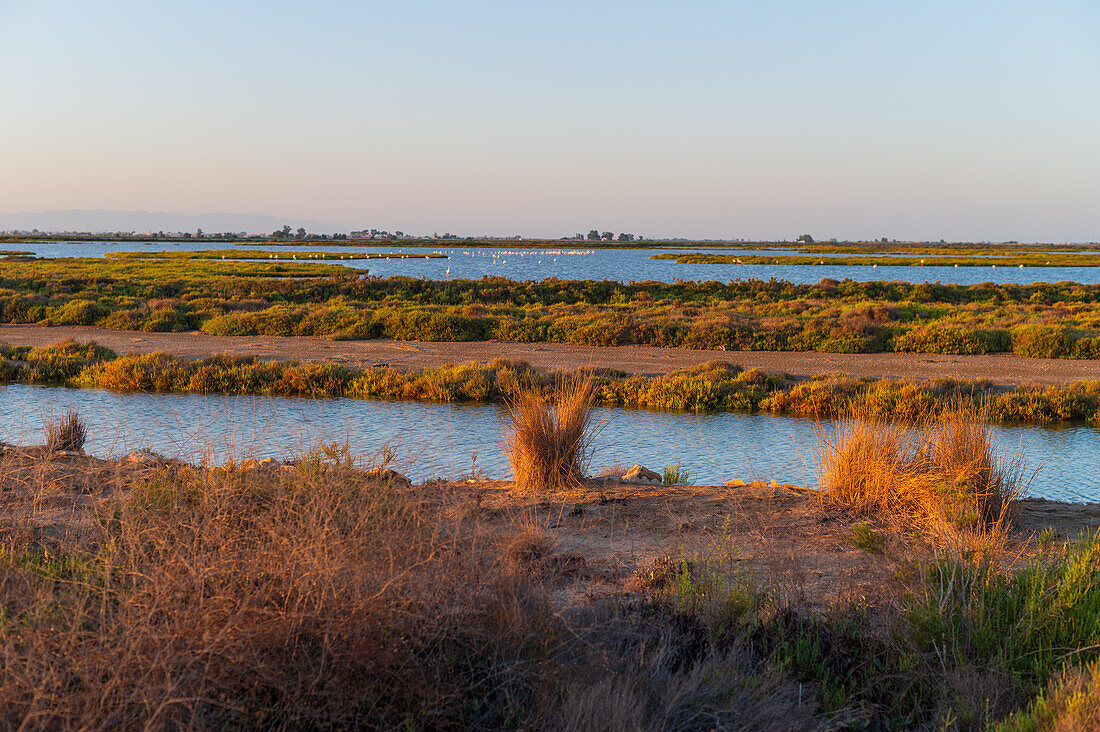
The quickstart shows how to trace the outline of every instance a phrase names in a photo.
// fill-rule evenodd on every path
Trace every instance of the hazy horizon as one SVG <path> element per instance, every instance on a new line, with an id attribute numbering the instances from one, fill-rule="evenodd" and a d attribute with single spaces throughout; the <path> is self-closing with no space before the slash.
<path id="1" fill-rule="evenodd" d="M 87 210 L 248 213 L 325 223 L 340 231 L 360 228 L 555 238 L 594 227 L 658 237 L 789 239 L 801 233 L 840 239 L 1078 241 L 1100 240 L 1100 46 L 1100 7 L 1082 1 L 889 4 L 871 2 L 683 3 L 566 3 L 531 7 L 499 2 L 385 4 L 372 2 L 152 4 L 120 1 L 0 0 L 0 90 L 7 105 L 0 123 L 0 211 Z"/>

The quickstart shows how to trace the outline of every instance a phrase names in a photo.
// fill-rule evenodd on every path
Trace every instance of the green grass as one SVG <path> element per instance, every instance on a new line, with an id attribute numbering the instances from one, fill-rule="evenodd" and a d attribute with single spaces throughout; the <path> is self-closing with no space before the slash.
<path id="1" fill-rule="evenodd" d="M 1085 533 L 1077 541 L 1046 547 L 1021 567 L 998 564 L 989 559 L 961 556 L 941 558 L 919 577 L 911 593 L 902 598 L 899 618 L 872 608 L 834 605 L 813 614 L 788 602 L 747 573 L 720 533 L 713 546 L 699 556 L 683 553 L 659 560 L 639 577 L 640 585 L 670 610 L 703 624 L 715 646 L 747 639 L 761 653 L 767 667 L 782 669 L 783 675 L 814 686 L 826 712 L 859 729 L 903 729 L 928 726 L 951 729 L 984 729 L 1001 722 L 1004 729 L 1044 729 L 1057 714 L 1079 714 L 1087 688 L 1100 688 L 1100 671 L 1090 666 L 1100 654 L 1100 539 Z M 881 551 L 881 539 L 864 524 L 855 528 L 870 543 L 867 550 Z M 1085 665 L 1084 682 L 1071 675 L 1068 681 L 1061 675 Z"/>
<path id="2" fill-rule="evenodd" d="M 663 483 L 667 485 L 680 485 L 689 484 L 691 480 L 690 473 L 685 469 L 681 468 L 679 459 L 674 466 L 665 465 L 663 469 Z"/>
<path id="3" fill-rule="evenodd" d="M 880 554 L 884 552 L 886 547 L 886 538 L 882 533 L 874 531 L 866 523 L 859 523 L 853 527 L 849 541 L 855 547 L 872 554 Z"/>
<path id="4" fill-rule="evenodd" d="M 979 662 L 1038 686 L 1068 664 L 1087 662 L 1100 652 L 1100 536 L 1084 533 L 1077 541 L 1045 549 L 1020 569 L 1007 571 L 984 560 L 947 558 L 933 565 L 908 614 L 917 647 L 955 665 Z"/>

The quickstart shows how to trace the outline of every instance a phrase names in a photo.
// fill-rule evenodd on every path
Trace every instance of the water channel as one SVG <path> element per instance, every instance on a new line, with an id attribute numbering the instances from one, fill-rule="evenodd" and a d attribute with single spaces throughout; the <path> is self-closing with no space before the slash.
<path id="1" fill-rule="evenodd" d="M 42 444 L 44 419 L 61 417 L 69 407 L 78 409 L 89 426 L 88 452 L 101 457 L 117 456 L 144 447 L 192 462 L 214 464 L 247 457 L 295 457 L 315 447 L 321 441 L 349 441 L 353 453 L 366 458 L 376 454 L 387 441 L 398 450 L 396 467 L 418 482 L 437 477 L 456 478 L 471 472 L 473 455 L 477 455 L 477 467 L 493 478 L 509 478 L 510 470 L 502 450 L 503 410 L 499 405 L 439 404 L 418 402 L 210 395 L 119 393 L 102 390 L 12 385 L 0 389 L 0 439 L 17 444 Z M 734 477 L 816 485 L 817 477 L 815 449 L 821 435 L 833 429 L 833 422 L 760 414 L 727 413 L 703 414 L 600 408 L 593 467 L 640 462 L 656 471 L 679 460 L 696 484 L 720 484 Z M 1038 470 L 1027 494 L 1069 501 L 1100 501 L 1100 428 L 1075 424 L 1053 427 L 1026 425 L 994 426 L 993 435 L 1000 450 L 1012 453 L 1023 447 L 1030 472 Z"/>

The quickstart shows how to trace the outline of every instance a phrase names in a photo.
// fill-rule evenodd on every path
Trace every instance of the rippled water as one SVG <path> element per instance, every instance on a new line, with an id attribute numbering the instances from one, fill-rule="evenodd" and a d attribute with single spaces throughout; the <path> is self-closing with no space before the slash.
<path id="1" fill-rule="evenodd" d="M 496 405 L 433 404 L 416 402 L 162 394 L 123 394 L 93 389 L 72 389 L 9 385 L 0 391 L 0 439 L 19 444 L 41 444 L 43 419 L 62 416 L 69 407 L 79 409 L 89 426 L 88 452 L 101 456 L 120 455 L 145 446 L 170 456 L 218 464 L 230 457 L 269 456 L 281 458 L 301 454 L 323 441 L 349 441 L 355 455 L 374 456 L 387 441 L 398 448 L 397 467 L 418 481 L 438 476 L 457 477 L 471 471 L 471 457 L 476 453 L 478 466 L 493 478 L 508 478 L 510 472 L 502 450 L 502 409 Z M 830 421 L 734 413 L 695 414 L 602 408 L 596 415 L 600 425 L 593 467 L 638 462 L 657 470 L 678 460 L 697 483 L 722 483 L 731 478 L 765 478 L 807 485 L 816 484 L 815 444 L 819 435 L 833 427 Z M 1100 430 L 1084 424 L 1057 427 L 999 426 L 992 431 L 1002 450 L 1024 448 L 1030 469 L 1041 467 L 1028 494 L 1071 501 L 1100 501 Z"/>
<path id="2" fill-rule="evenodd" d="M 477 278 L 488 275 L 508 277 L 517 280 L 541 280 L 546 278 L 633 281 L 656 280 L 670 283 L 678 279 L 700 281 L 723 281 L 774 278 L 796 283 L 816 283 L 825 277 L 839 280 L 933 282 L 972 284 L 987 282 L 1023 284 L 1064 281 L 1100 284 L 1100 267 L 1019 267 L 857 266 L 829 265 L 829 259 L 837 255 L 820 255 L 825 264 L 808 266 L 712 264 L 678 264 L 672 260 L 650 260 L 654 253 L 701 251 L 699 247 L 676 249 L 588 249 L 580 242 L 562 242 L 562 246 L 548 249 L 475 248 L 443 247 L 436 249 L 420 247 L 299 247 L 312 252 L 350 253 L 359 252 L 388 254 L 390 259 L 357 260 L 341 262 L 346 266 L 367 270 L 378 276 L 402 275 L 434 279 Z M 190 242 L 47 242 L 12 245 L 45 257 L 74 256 L 102 256 L 109 251 L 191 251 L 216 248 L 234 248 L 229 244 L 196 241 Z M 717 252 L 742 255 L 790 253 L 794 250 L 748 250 L 722 249 Z M 448 255 L 447 259 L 401 258 L 403 254 L 422 254 L 434 251 Z"/>

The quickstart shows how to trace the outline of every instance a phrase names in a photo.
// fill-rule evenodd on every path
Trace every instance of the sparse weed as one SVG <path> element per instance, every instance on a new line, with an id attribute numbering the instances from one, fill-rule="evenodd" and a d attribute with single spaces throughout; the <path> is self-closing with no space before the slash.
<path id="1" fill-rule="evenodd" d="M 59 452 L 63 451 L 76 452 L 82 451 L 87 437 L 87 429 L 77 410 L 70 409 L 62 420 L 56 423 L 51 420 L 47 421 L 46 428 L 46 448 L 52 452 Z"/>
<path id="2" fill-rule="evenodd" d="M 858 548 L 873 554 L 880 554 L 884 552 L 886 547 L 886 538 L 882 533 L 874 531 L 865 523 L 860 523 L 853 526 L 850 538 L 852 545 Z"/>
<path id="3" fill-rule="evenodd" d="M 667 485 L 680 485 L 689 484 L 691 480 L 690 473 L 685 469 L 681 469 L 679 460 L 672 466 L 664 466 L 663 471 L 663 483 Z"/>

